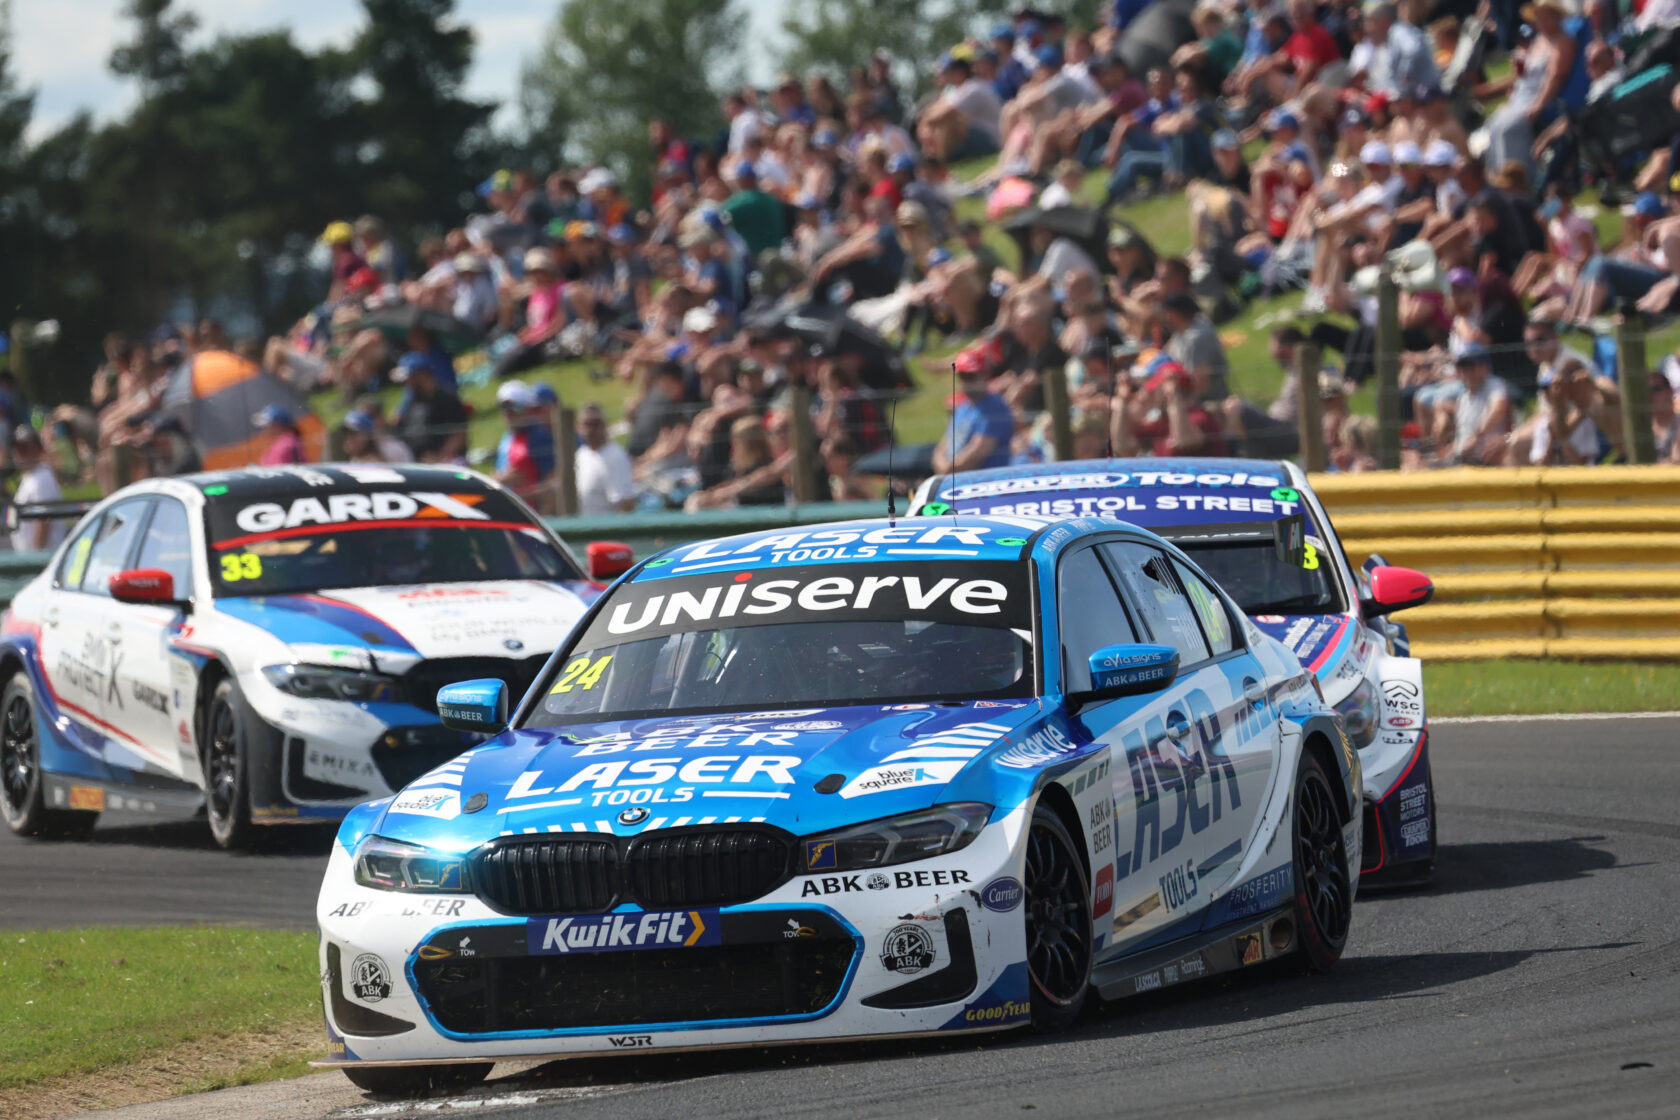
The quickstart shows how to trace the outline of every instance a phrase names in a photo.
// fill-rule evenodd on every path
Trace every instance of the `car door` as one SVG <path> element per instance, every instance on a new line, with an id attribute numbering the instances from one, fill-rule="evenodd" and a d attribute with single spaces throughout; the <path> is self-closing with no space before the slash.
<path id="1" fill-rule="evenodd" d="M 43 612 L 43 669 L 63 712 L 87 731 L 89 747 L 111 764 L 130 769 L 158 768 L 171 772 L 172 754 L 134 733 L 130 707 L 119 686 L 129 652 L 124 646 L 124 612 L 133 609 L 110 598 L 108 577 L 128 568 L 152 504 L 149 496 L 113 504 L 74 541 L 66 553 L 56 581 L 57 593 Z"/>
<path id="2" fill-rule="evenodd" d="M 1140 639 L 1174 647 L 1180 654 L 1180 672 L 1174 683 L 1134 716 L 1121 736 L 1127 766 L 1113 767 L 1117 816 L 1125 815 L 1132 829 L 1117 821 L 1116 909 L 1123 881 L 1132 907 L 1141 911 L 1136 934 L 1117 928 L 1116 939 L 1133 939 L 1159 927 L 1189 925 L 1236 872 L 1257 819 L 1276 753 L 1251 697 L 1264 697 L 1264 677 L 1254 656 L 1238 642 L 1239 631 L 1224 601 L 1198 577 L 1189 593 L 1181 575 L 1194 575 L 1163 551 L 1139 541 L 1121 540 L 1104 543 L 1099 549 L 1136 623 Z"/>
<path id="3" fill-rule="evenodd" d="M 105 631 L 115 650 L 116 694 L 122 706 L 122 730 L 150 748 L 156 761 L 175 776 L 185 776 L 196 763 L 190 728 L 190 709 L 193 701 L 190 665 L 185 680 L 178 677 L 180 659 L 168 649 L 167 637 L 183 617 L 180 607 L 113 602 Z M 135 568 L 164 570 L 172 576 L 177 597 L 188 598 L 194 591 L 191 538 L 186 507 L 179 500 L 161 495 L 153 499 L 130 566 Z"/>

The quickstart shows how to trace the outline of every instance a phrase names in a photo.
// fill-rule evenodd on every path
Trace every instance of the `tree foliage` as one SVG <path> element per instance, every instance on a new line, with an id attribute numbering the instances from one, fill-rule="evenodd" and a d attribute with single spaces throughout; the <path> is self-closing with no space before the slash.
<path id="1" fill-rule="evenodd" d="M 987 17 L 995 17 L 1008 9 L 1000 0 L 809 0 L 787 7 L 781 25 L 786 47 L 782 54 L 783 67 L 797 73 L 817 68 L 841 76 L 851 67 L 867 61 L 875 50 L 886 46 L 901 65 L 902 77 L 913 77 L 913 89 L 927 87 L 938 55 L 983 27 Z"/>
<path id="2" fill-rule="evenodd" d="M 720 93 L 739 74 L 738 59 L 748 17 L 733 0 L 565 0 L 542 46 L 522 73 L 522 106 L 530 133 L 558 146 L 574 161 L 613 165 L 636 197 L 646 197 L 652 155 L 646 133 L 649 120 L 667 119 L 679 136 L 708 139 L 720 121 Z"/>

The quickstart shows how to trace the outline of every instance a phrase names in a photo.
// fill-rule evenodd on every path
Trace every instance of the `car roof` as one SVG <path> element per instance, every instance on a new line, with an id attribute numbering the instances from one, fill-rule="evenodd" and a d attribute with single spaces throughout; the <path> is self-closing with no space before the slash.
<path id="1" fill-rule="evenodd" d="M 1046 527 L 1043 519 L 964 515 L 938 518 L 876 518 L 783 527 L 681 544 L 645 562 L 633 579 L 656 579 L 716 570 L 772 568 L 787 565 L 854 562 L 1024 560 L 1032 535 Z"/>
<path id="2" fill-rule="evenodd" d="M 182 475 L 177 480 L 210 497 L 237 502 L 251 502 L 336 489 L 391 487 L 476 492 L 496 491 L 500 489 L 491 478 L 462 467 L 412 464 L 373 464 L 341 463 L 298 466 L 247 467 Z"/>

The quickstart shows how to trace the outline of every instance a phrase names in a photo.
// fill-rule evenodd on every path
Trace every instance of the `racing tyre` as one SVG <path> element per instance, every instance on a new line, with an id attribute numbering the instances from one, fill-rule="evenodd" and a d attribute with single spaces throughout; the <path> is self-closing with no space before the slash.
<path id="1" fill-rule="evenodd" d="M 1352 889 L 1347 868 L 1347 856 L 1334 786 L 1314 754 L 1304 752 L 1296 775 L 1293 814 L 1293 842 L 1296 913 L 1302 954 L 1312 971 L 1327 971 L 1337 962 L 1345 946 L 1352 915 Z"/>
<path id="2" fill-rule="evenodd" d="M 0 813 L 9 828 L 18 835 L 43 838 L 86 838 L 92 831 L 99 814 L 93 811 L 48 809 L 45 800 L 34 694 L 26 673 L 19 671 L 9 680 L 0 696 Z"/>
<path id="3" fill-rule="evenodd" d="M 1031 983 L 1030 1002 L 1033 1027 L 1043 1031 L 1059 1030 L 1074 1022 L 1088 996 L 1093 962 L 1091 889 L 1076 843 L 1059 816 L 1042 803 L 1036 807 L 1028 830 L 1025 869 L 1027 963 Z"/>
<path id="4" fill-rule="evenodd" d="M 213 838 L 222 849 L 234 850 L 250 847 L 255 829 L 250 814 L 250 763 L 242 717 L 243 702 L 234 680 L 224 677 L 215 686 L 206 708 L 203 759 L 206 815 Z"/>
<path id="5" fill-rule="evenodd" d="M 357 1088 L 376 1096 L 392 1097 L 425 1095 L 432 1092 L 464 1089 L 483 1081 L 492 1070 L 492 1063 L 464 1063 L 434 1066 L 344 1066 L 342 1071 Z"/>

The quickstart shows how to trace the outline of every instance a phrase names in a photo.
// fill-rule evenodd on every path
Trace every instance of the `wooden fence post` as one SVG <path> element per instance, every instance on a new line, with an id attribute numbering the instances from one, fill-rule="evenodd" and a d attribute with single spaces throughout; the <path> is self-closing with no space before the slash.
<path id="1" fill-rule="evenodd" d="M 579 511 L 579 500 L 575 470 L 576 466 L 576 438 L 575 413 L 570 409 L 562 405 L 555 409 L 553 429 L 555 456 L 554 482 L 556 507 L 559 516 L 576 516 Z"/>
<path id="2" fill-rule="evenodd" d="M 1378 306 L 1373 360 L 1376 383 L 1376 415 L 1378 427 L 1376 453 L 1379 470 L 1397 470 L 1400 465 L 1400 398 L 1399 375 L 1401 344 L 1398 304 L 1398 288 L 1385 269 L 1380 278 L 1377 291 Z"/>
<path id="3" fill-rule="evenodd" d="M 1073 459 L 1071 415 L 1065 365 L 1052 362 L 1049 367 L 1041 371 L 1045 407 L 1051 418 L 1051 437 L 1056 461 L 1063 462 Z"/>
<path id="4" fill-rule="evenodd" d="M 1322 404 L 1319 393 L 1320 347 L 1315 343 L 1304 341 L 1296 347 L 1295 364 L 1297 377 L 1300 460 L 1303 469 L 1309 472 L 1321 472 L 1326 469 L 1327 461 L 1323 439 Z"/>
<path id="5" fill-rule="evenodd" d="M 817 493 L 817 442 L 811 414 L 812 392 L 808 385 L 802 383 L 792 386 L 790 394 L 790 440 L 794 456 L 793 490 L 796 501 L 801 504 L 823 500 L 828 496 Z"/>
<path id="6" fill-rule="evenodd" d="M 1621 317 L 1616 329 L 1618 376 L 1625 457 L 1629 464 L 1652 464 L 1657 460 L 1651 422 L 1644 316 L 1635 311 Z"/>

